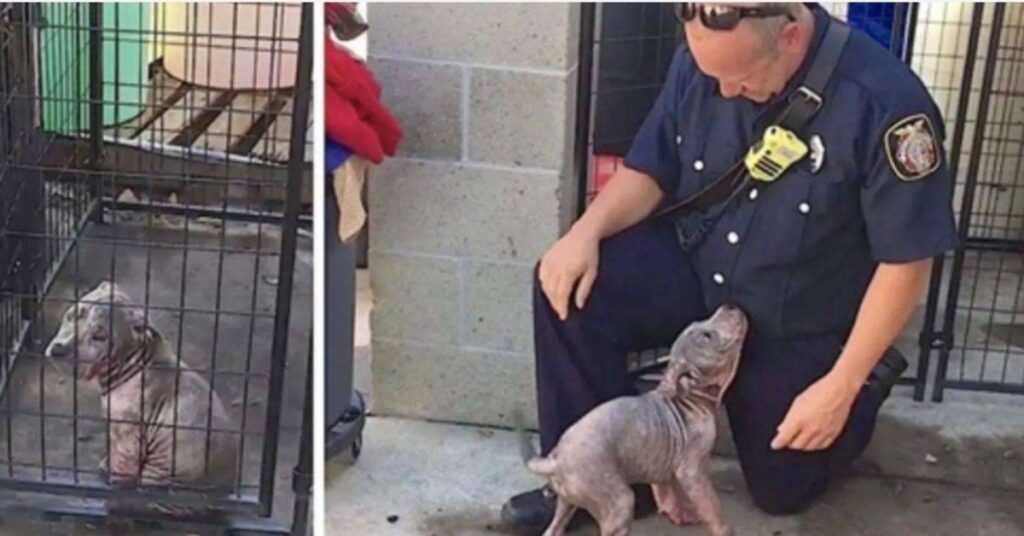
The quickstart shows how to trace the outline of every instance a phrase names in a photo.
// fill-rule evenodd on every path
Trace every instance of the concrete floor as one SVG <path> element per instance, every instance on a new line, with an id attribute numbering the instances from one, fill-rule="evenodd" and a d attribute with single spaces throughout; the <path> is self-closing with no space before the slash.
<path id="1" fill-rule="evenodd" d="M 368 420 L 362 456 L 353 464 L 341 459 L 328 462 L 326 474 L 327 536 L 358 534 L 402 536 L 425 535 L 481 535 L 509 533 L 500 526 L 499 507 L 509 495 L 537 486 L 539 481 L 526 470 L 519 458 L 516 435 L 509 431 L 381 417 Z M 743 536 L 800 536 L 907 535 L 956 536 L 971 535 L 1004 536 L 1024 534 L 1024 494 L 910 480 L 853 477 L 837 483 L 816 506 L 801 516 L 769 517 L 752 507 L 736 462 L 718 457 L 714 464 L 714 480 L 719 491 L 725 515 Z M 698 528 L 678 528 L 657 515 L 634 523 L 635 536 L 703 535 Z M 592 536 L 598 533 L 590 527 L 576 533 Z"/>
<path id="2" fill-rule="evenodd" d="M 68 363 L 43 362 L 38 356 L 73 297 L 87 292 L 101 280 L 113 280 L 137 302 L 150 304 L 150 320 L 194 370 L 215 371 L 213 385 L 239 430 L 245 431 L 241 495 L 250 501 L 256 497 L 261 458 L 268 439 L 263 433 L 268 405 L 269 368 L 277 287 L 280 235 L 275 227 L 230 223 L 222 238 L 220 228 L 191 223 L 185 250 L 185 233 L 172 227 L 145 229 L 142 225 L 120 222 L 116 225 L 90 225 L 58 276 L 37 319 L 33 353 L 23 353 L 12 372 L 10 386 L 0 404 L 14 415 L 0 421 L 0 464 L 6 476 L 9 456 L 14 456 L 14 474 L 20 478 L 37 481 L 44 478 L 38 467 L 46 461 L 46 481 L 73 482 L 77 462 L 79 481 L 102 485 L 95 470 L 106 450 L 105 429 L 98 390 L 83 382 L 75 382 Z M 289 525 L 292 508 L 291 474 L 296 464 L 312 313 L 312 257 L 310 240 L 300 239 L 295 271 L 277 468 L 274 518 Z M 47 527 L 0 529 L 1 534 L 107 534 L 84 526 L 56 525 Z M 45 417 L 24 414 L 44 408 Z M 137 530 L 132 534 L 162 534 L 158 532 Z M 143 244 L 163 246 L 147 248 Z"/>
<path id="3" fill-rule="evenodd" d="M 751 504 L 737 465 L 728 455 L 731 448 L 726 427 L 717 451 L 727 455 L 715 461 L 715 478 L 726 514 L 742 535 L 938 535 L 1024 535 L 1024 426 L 1024 411 L 1017 396 L 949 392 L 944 404 L 914 403 L 907 387 L 898 387 L 884 409 L 872 446 L 858 465 L 855 476 L 838 483 L 815 507 L 801 516 L 771 517 L 761 514 Z M 453 535 L 502 534 L 498 516 L 500 506 L 510 495 L 536 486 L 540 482 L 523 467 L 514 434 L 506 430 L 375 416 L 367 420 L 362 457 L 353 464 L 346 458 L 331 460 L 326 467 L 327 536 L 358 534 L 419 535 Z M 366 271 L 357 273 L 355 386 L 368 397 L 373 414 L 369 315 L 373 300 Z M 637 535 L 703 534 L 699 529 L 679 529 L 658 516 L 638 521 L 634 527 Z M 592 528 L 578 534 L 596 535 Z M 903 343 L 914 347 L 909 335 Z"/>

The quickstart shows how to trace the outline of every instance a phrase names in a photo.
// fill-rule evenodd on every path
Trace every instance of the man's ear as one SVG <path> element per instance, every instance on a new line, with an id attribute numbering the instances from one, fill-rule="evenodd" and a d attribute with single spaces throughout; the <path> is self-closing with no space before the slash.
<path id="1" fill-rule="evenodd" d="M 788 52 L 794 52 L 799 50 L 803 32 L 808 31 L 804 25 L 798 20 L 785 23 L 779 34 L 779 47 Z M 810 31 L 813 32 L 812 26 Z"/>

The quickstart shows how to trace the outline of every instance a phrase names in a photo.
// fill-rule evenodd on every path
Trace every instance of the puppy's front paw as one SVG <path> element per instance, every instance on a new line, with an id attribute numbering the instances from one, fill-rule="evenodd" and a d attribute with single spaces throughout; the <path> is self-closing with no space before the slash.
<path id="1" fill-rule="evenodd" d="M 678 485 L 674 484 L 652 484 L 652 490 L 660 513 L 666 516 L 675 525 L 680 526 L 694 524 L 699 522 L 699 518 L 693 510 L 689 500 L 684 497 L 679 490 Z"/>
<path id="2" fill-rule="evenodd" d="M 712 536 L 735 536 L 735 532 L 734 528 L 730 524 L 723 523 L 717 526 L 710 527 L 710 532 Z"/>

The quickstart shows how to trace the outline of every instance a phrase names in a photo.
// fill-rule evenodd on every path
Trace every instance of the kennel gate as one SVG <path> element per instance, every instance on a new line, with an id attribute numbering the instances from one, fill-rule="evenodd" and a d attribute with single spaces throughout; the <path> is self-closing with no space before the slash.
<path id="1" fill-rule="evenodd" d="M 1024 213 L 1017 198 L 1024 184 L 1024 40 L 1024 10 L 1021 5 L 998 3 L 961 6 L 964 32 L 957 32 L 956 63 L 944 68 L 954 74 L 940 90 L 957 92 L 952 144 L 949 155 L 951 169 L 956 170 L 956 200 L 959 246 L 953 253 L 937 260 L 929 288 L 929 302 L 921 348 L 923 358 L 938 354 L 931 399 L 942 402 L 946 390 L 982 391 L 991 393 L 1024 394 L 1024 333 L 1021 328 L 1021 307 L 1024 297 Z M 950 53 L 932 45 L 935 57 Z M 941 71 L 940 59 L 932 70 Z"/>
<path id="2" fill-rule="evenodd" d="M 0 398 L 0 514 L 93 521 L 106 519 L 101 499 L 117 497 L 156 500 L 163 504 L 215 506 L 231 515 L 212 523 L 191 522 L 158 514 L 134 516 L 148 528 L 178 527 L 243 534 L 305 534 L 311 476 L 310 398 L 312 354 L 298 347 L 311 329 L 311 266 L 299 264 L 299 226 L 310 219 L 299 215 L 309 187 L 311 144 L 306 135 L 310 120 L 312 57 L 312 4 L 26 4 L 0 3 Z M 112 489 L 98 469 L 98 458 L 109 451 L 109 415 L 97 410 L 99 396 L 74 378 L 81 371 L 77 356 L 68 364 L 42 354 L 64 310 L 101 280 L 111 281 L 131 294 L 132 303 L 164 335 L 177 357 L 176 379 L 185 361 L 211 385 L 205 429 L 187 429 L 174 423 L 170 460 L 173 473 L 178 438 L 204 436 L 209 460 L 210 437 L 218 433 L 236 440 L 240 454 L 230 493 L 213 494 L 184 486 Z M 214 395 L 222 399 L 233 426 L 222 430 L 210 426 Z M 291 497 L 282 494 L 286 463 L 294 463 Z M 291 509 L 289 522 L 271 517 Z"/>

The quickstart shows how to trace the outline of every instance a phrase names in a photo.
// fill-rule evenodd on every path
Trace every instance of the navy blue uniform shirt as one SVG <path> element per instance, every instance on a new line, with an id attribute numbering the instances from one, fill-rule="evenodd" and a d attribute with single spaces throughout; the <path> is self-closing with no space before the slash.
<path id="1" fill-rule="evenodd" d="M 945 136 L 941 115 L 922 82 L 899 59 L 855 28 L 824 92 L 824 106 L 799 135 L 803 141 L 818 147 L 816 158 L 804 157 L 773 184 L 754 182 L 731 203 L 690 255 L 701 283 L 708 311 L 727 300 L 738 304 L 751 316 L 753 330 L 771 338 L 828 333 L 848 334 L 878 262 L 897 263 L 933 257 L 956 246 L 956 232 L 952 207 L 953 180 L 941 145 Z M 722 98 L 716 81 L 700 72 L 685 43 L 677 50 L 662 92 L 624 159 L 627 166 L 655 177 L 669 201 L 688 197 L 715 179 L 745 154 L 767 123 L 771 111 L 796 88 L 810 64 L 828 24 L 837 23 L 820 6 L 813 6 L 815 29 L 806 60 L 784 90 L 770 103 L 758 104 L 742 98 Z"/>

